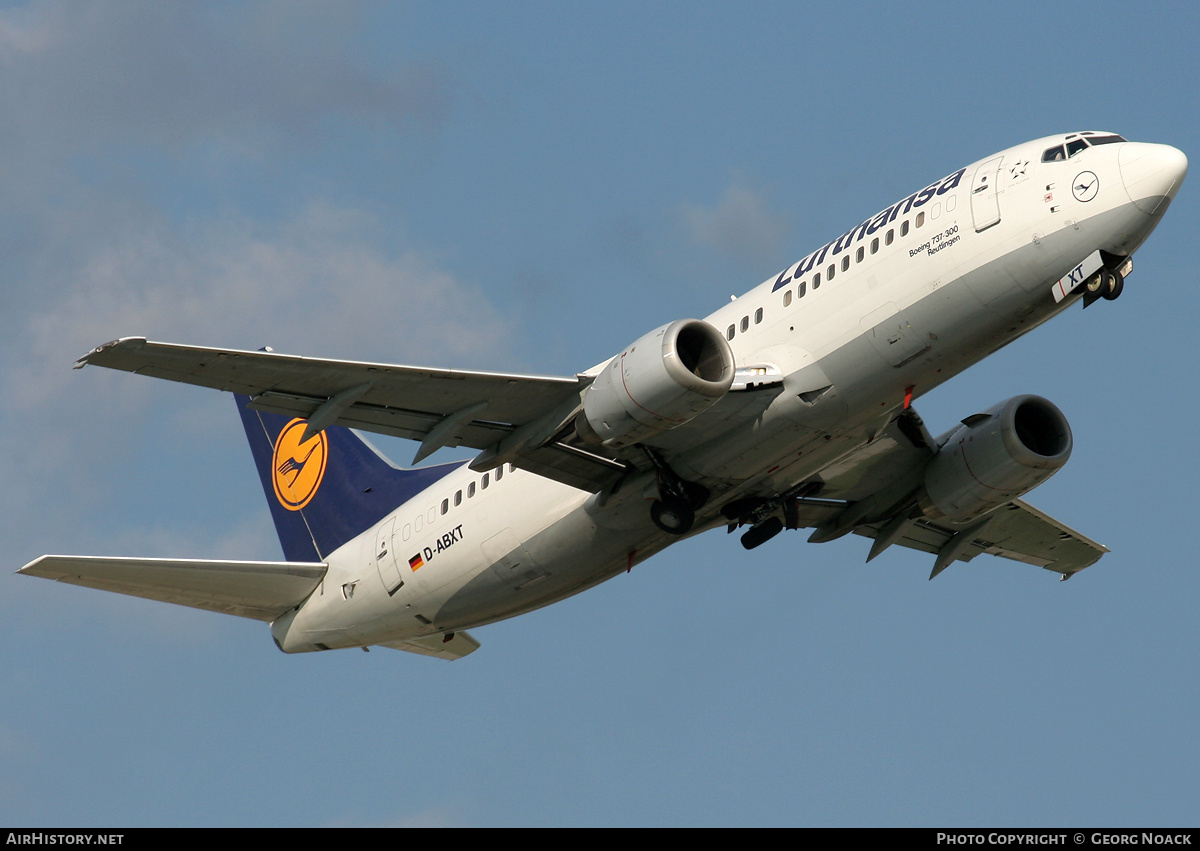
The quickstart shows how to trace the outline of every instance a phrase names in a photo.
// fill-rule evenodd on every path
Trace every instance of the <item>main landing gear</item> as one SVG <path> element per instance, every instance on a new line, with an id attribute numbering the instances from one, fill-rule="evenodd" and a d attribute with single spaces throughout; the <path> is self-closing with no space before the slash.
<path id="1" fill-rule="evenodd" d="M 726 504 L 721 510 L 729 521 L 728 532 L 732 533 L 736 528 L 746 525 L 751 526 L 740 538 L 743 547 L 748 550 L 756 548 L 774 537 L 786 528 L 793 529 L 801 527 L 798 512 L 800 499 L 816 495 L 822 488 L 822 482 L 804 482 L 773 498 L 755 497 L 745 497 Z"/>
<path id="2" fill-rule="evenodd" d="M 660 497 L 651 504 L 650 511 L 651 519 L 660 530 L 673 535 L 684 535 L 693 527 L 695 519 L 695 511 L 706 503 L 709 497 L 708 489 L 699 484 L 681 479 L 655 451 L 645 446 L 640 446 L 654 468 Z"/>

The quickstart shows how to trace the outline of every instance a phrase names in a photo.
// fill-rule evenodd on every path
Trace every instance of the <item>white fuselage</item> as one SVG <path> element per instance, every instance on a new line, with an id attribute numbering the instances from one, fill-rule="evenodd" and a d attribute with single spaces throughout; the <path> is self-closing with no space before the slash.
<path id="1" fill-rule="evenodd" d="M 698 513 L 693 533 L 724 523 L 719 506 L 743 494 L 778 494 L 819 474 L 868 440 L 907 403 L 1080 300 L 1078 291 L 1056 301 L 1051 287 L 1096 250 L 1130 256 L 1155 227 L 1180 177 L 1180 153 L 1166 146 L 1121 142 L 1086 148 L 1063 160 L 1043 162 L 1044 152 L 1065 140 L 1060 136 L 1027 143 L 974 163 L 878 213 L 710 315 L 706 320 L 728 339 L 738 367 L 762 366 L 783 378 L 782 391 L 734 391 L 706 415 L 647 442 L 671 456 L 680 476 L 704 482 L 713 495 Z M 506 465 L 483 475 L 464 465 L 329 556 L 328 575 L 302 608 L 272 625 L 277 642 L 287 651 L 375 644 L 459 630 L 519 614 L 569 596 L 627 569 L 677 540 L 652 524 L 646 506 L 658 493 L 648 473 L 605 498 Z"/>

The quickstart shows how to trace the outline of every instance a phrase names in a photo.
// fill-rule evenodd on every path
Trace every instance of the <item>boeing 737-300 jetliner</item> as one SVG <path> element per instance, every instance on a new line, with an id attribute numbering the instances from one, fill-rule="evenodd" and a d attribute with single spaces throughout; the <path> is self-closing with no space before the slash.
<path id="1" fill-rule="evenodd" d="M 751 550 L 786 529 L 810 528 L 809 542 L 825 542 L 852 532 L 872 539 L 868 561 L 895 543 L 933 554 L 932 578 L 952 563 L 987 553 L 1045 568 L 1066 579 L 1098 560 L 1107 549 L 1019 499 L 1065 464 L 1072 450 L 1072 432 L 1058 407 L 1042 397 L 1021 395 L 966 417 L 939 437 L 932 436 L 911 405 L 916 398 L 1074 304 L 1118 297 L 1132 268 L 1131 256 L 1157 226 L 1186 173 L 1187 157 L 1171 146 L 1131 142 L 1111 133 L 1079 132 L 1030 141 L 958 169 L 868 217 L 706 318 L 674 321 L 642 336 L 605 363 L 573 376 L 547 377 L 316 359 L 262 351 L 220 350 L 123 338 L 98 347 L 78 361 L 233 392 L 287 561 L 271 563 L 43 555 L 20 573 L 263 620 L 285 653 L 380 645 L 454 660 L 479 647 L 464 630 L 552 604 L 629 569 L 684 536 L 726 526 Z M 414 464 L 444 446 L 480 450 L 473 460 L 406 470 L 391 465 L 350 428 L 420 441 Z"/>

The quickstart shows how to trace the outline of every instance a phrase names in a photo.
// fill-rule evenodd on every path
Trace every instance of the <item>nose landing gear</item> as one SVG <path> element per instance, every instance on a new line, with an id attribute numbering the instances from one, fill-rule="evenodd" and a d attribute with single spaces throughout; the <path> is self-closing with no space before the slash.
<path id="1" fill-rule="evenodd" d="M 1111 301 L 1116 299 L 1122 294 L 1124 283 L 1124 278 L 1132 270 L 1132 261 L 1126 257 L 1124 264 L 1115 269 L 1102 268 L 1083 283 L 1085 308 L 1100 298 Z M 1118 259 L 1108 255 L 1109 260 Z"/>
<path id="2" fill-rule="evenodd" d="M 1115 300 L 1123 290 L 1124 277 L 1119 271 L 1110 271 L 1102 269 L 1086 281 L 1085 285 L 1086 295 L 1094 297 L 1093 299 L 1102 297 L 1107 300 Z"/>

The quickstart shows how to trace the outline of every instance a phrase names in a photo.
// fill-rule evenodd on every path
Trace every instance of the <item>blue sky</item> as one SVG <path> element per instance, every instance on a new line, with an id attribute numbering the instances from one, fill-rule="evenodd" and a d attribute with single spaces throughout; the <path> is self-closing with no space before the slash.
<path id="1" fill-rule="evenodd" d="M 970 4 L 595 3 L 591 4 L 0 2 L 0 430 L 0 531 L 10 566 L 0 577 L 0 823 L 55 825 L 1194 825 L 1200 761 L 1195 732 L 1200 581 L 1193 563 L 1198 277 L 1188 258 L 1199 204 L 1190 182 L 1141 252 L 1121 300 L 1067 313 L 919 402 L 933 432 L 1011 395 L 1034 391 L 1058 403 L 1074 427 L 1074 459 L 1028 499 L 1114 550 L 1069 584 L 1035 569 L 983 557 L 928 581 L 929 557 L 895 550 L 867 565 L 863 538 L 816 546 L 788 534 L 749 554 L 719 532 L 685 542 L 603 586 L 539 612 L 475 631 L 482 650 L 454 665 L 384 650 L 280 655 L 262 624 L 11 575 L 43 552 L 279 559 L 280 552 L 231 400 L 213 392 L 70 365 L 93 345 L 121 336 L 408 363 L 573 374 L 668 320 L 706 314 L 889 202 L 997 149 L 1051 133 L 1097 128 L 1195 151 L 1198 11 L 1192 4 Z M 415 447 L 380 440 L 403 463 Z"/>

